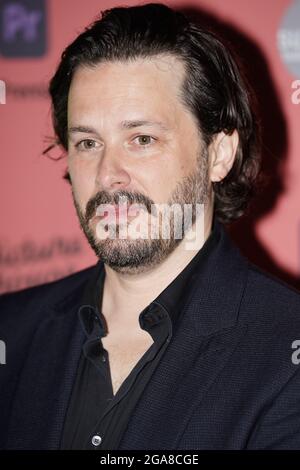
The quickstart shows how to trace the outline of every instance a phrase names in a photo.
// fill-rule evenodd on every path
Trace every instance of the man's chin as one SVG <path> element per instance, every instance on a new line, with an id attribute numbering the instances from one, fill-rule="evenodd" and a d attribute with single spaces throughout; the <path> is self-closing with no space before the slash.
<path id="1" fill-rule="evenodd" d="M 166 239 L 159 237 L 147 237 L 143 231 L 132 231 L 133 235 L 129 232 L 122 239 L 122 225 L 118 224 L 115 231 L 110 225 L 107 230 L 102 231 L 99 237 L 99 232 L 93 224 L 81 223 L 81 227 L 90 245 L 97 257 L 114 270 L 120 273 L 133 274 L 146 272 L 152 269 L 166 259 L 169 255 L 179 244 L 182 240 L 171 237 Z"/>
<path id="2" fill-rule="evenodd" d="M 169 250 L 167 247 L 163 246 L 160 240 L 155 240 L 150 243 L 142 239 L 129 240 L 115 239 L 109 239 L 107 240 L 91 244 L 98 258 L 114 270 L 120 273 L 133 274 L 145 272 L 149 270 L 161 262 L 168 254 Z"/>

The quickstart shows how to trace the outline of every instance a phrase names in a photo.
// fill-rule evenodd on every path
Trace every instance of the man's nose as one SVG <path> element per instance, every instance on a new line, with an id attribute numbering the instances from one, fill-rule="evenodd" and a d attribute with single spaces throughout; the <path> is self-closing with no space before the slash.
<path id="1" fill-rule="evenodd" d="M 105 149 L 99 162 L 97 169 L 96 182 L 97 186 L 103 190 L 120 189 L 126 188 L 130 184 L 131 180 L 128 170 L 125 167 L 122 157 L 121 151 L 115 148 L 113 149 Z"/>

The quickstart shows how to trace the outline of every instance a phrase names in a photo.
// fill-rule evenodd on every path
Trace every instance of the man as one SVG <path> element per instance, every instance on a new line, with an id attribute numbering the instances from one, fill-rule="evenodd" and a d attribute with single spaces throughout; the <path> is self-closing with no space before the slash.
<path id="1" fill-rule="evenodd" d="M 180 13 L 162 4 L 148 4 L 142 6 L 107 10 L 66 49 L 50 85 L 54 127 L 59 145 L 67 151 L 68 167 L 66 177 L 70 184 L 81 227 L 99 259 L 96 265 L 57 281 L 1 296 L 1 335 L 7 346 L 7 365 L 1 369 L 1 447 L 8 449 L 272 449 L 300 447 L 300 376 L 295 346 L 300 336 L 300 298 L 298 293 L 251 265 L 231 242 L 223 225 L 241 216 L 246 208 L 259 168 L 258 131 L 248 92 L 237 66 L 226 47 L 210 32 L 203 30 Z M 176 217 L 190 207 L 190 217 Z M 172 209 L 167 218 L 160 207 Z M 163 236 L 168 222 L 169 236 Z"/>

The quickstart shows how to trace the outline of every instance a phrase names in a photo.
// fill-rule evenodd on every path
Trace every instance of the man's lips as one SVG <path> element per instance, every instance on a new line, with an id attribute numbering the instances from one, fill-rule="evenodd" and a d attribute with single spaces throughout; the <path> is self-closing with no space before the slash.
<path id="1" fill-rule="evenodd" d="M 104 222 L 109 223 L 120 223 L 126 221 L 130 221 L 138 215 L 138 210 L 131 210 L 129 214 L 130 205 L 124 204 L 117 205 L 110 205 L 107 208 L 106 205 L 100 206 L 96 209 L 95 219 L 100 220 L 104 223 Z"/>

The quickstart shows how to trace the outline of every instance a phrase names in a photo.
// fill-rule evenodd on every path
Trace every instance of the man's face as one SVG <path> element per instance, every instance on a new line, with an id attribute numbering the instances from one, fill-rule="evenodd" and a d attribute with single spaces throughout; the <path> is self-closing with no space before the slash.
<path id="1" fill-rule="evenodd" d="M 79 67 L 75 73 L 70 88 L 68 106 L 68 164 L 74 201 L 81 226 L 91 246 L 99 257 L 116 271 L 130 273 L 144 271 L 165 259 L 183 239 L 174 237 L 177 222 L 172 219 L 170 237 L 164 239 L 160 225 L 158 238 L 114 237 L 99 237 L 99 226 L 109 231 L 110 223 L 117 222 L 115 236 L 122 225 L 122 213 L 116 213 L 116 219 L 100 218 L 95 211 L 103 204 L 116 204 L 125 202 L 129 205 L 140 203 L 147 209 L 138 213 L 141 221 L 155 221 L 151 212 L 151 204 L 192 204 L 194 217 L 196 204 L 207 203 L 209 192 L 207 151 L 201 139 L 196 119 L 183 105 L 179 97 L 185 69 L 179 60 L 171 56 L 156 57 L 128 62 L 105 62 L 91 68 Z M 126 213 L 129 217 L 123 221 L 127 227 L 134 222 L 135 218 Z M 186 231 L 191 227 L 187 225 L 182 231 Z"/>

